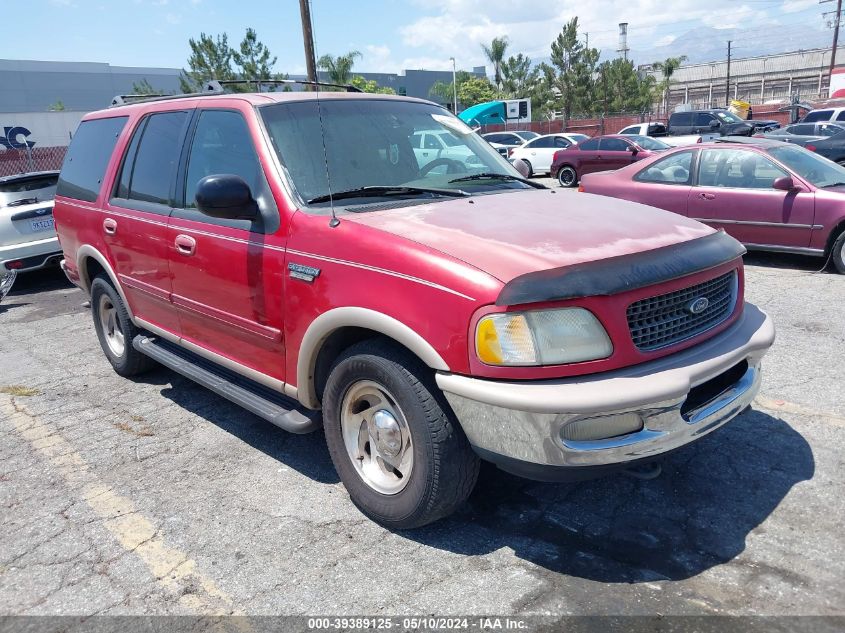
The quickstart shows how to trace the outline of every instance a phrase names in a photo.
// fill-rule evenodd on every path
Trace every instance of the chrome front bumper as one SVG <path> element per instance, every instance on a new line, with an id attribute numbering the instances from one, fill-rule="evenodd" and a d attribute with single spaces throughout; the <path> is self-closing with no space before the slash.
<path id="1" fill-rule="evenodd" d="M 752 304 L 746 304 L 741 318 L 727 330 L 697 346 L 651 362 L 612 372 L 566 379 L 525 382 L 500 382 L 442 373 L 437 375 L 437 380 L 471 443 L 483 457 L 499 462 L 508 470 L 520 470 L 506 465 L 517 463 L 530 467 L 574 468 L 607 467 L 650 458 L 683 446 L 722 426 L 749 406 L 759 390 L 761 381 L 760 360 L 774 341 L 774 327 L 770 318 Z M 629 421 L 636 415 L 642 422 L 640 430 L 604 439 L 578 440 L 564 439 L 562 432 L 564 427 L 576 421 L 610 425 L 624 416 Z M 712 390 L 712 394 L 693 407 L 684 405 L 696 389 Z M 538 474 L 535 478 L 556 478 Z"/>

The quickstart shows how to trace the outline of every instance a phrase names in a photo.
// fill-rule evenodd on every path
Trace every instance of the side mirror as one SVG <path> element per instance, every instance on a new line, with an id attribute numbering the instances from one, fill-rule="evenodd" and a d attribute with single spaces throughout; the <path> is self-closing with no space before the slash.
<path id="1" fill-rule="evenodd" d="M 209 216 L 222 219 L 245 219 L 252 220 L 258 217 L 258 206 L 252 195 L 248 185 L 240 176 L 229 174 L 217 174 L 203 177 L 198 183 L 195 196 L 198 210 Z"/>
<path id="2" fill-rule="evenodd" d="M 797 191 L 798 189 L 791 176 L 785 176 L 774 179 L 772 183 L 772 188 L 778 190 L 789 192 Z"/>
<path id="3" fill-rule="evenodd" d="M 639 150 L 636 146 L 632 145 L 628 145 L 627 147 L 627 151 L 628 151 L 633 155 L 635 156 L 638 152 Z"/>
<path id="4" fill-rule="evenodd" d="M 518 171 L 523 178 L 527 178 L 531 175 L 531 170 L 527 163 L 522 159 L 517 159 L 513 164 L 514 168 Z"/>

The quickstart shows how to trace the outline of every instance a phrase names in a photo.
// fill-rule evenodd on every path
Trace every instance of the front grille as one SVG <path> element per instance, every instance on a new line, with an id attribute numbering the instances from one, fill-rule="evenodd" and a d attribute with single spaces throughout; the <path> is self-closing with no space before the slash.
<path id="1" fill-rule="evenodd" d="M 737 289 L 737 279 L 735 270 L 715 278 L 674 292 L 640 300 L 630 305 L 627 310 L 627 319 L 632 339 L 638 349 L 644 351 L 652 351 L 678 343 L 698 335 L 722 323 L 732 312 L 736 301 Z M 691 305 L 702 297 L 708 300 L 708 306 L 696 314 L 691 309 Z"/>

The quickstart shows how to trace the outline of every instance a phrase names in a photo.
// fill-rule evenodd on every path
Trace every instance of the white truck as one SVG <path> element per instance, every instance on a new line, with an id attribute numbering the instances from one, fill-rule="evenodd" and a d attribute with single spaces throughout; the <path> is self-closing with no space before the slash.
<path id="1" fill-rule="evenodd" d="M 621 135 L 640 136 L 648 136 L 658 138 L 663 142 L 672 146 L 679 146 L 695 144 L 709 141 L 719 137 L 718 133 L 697 134 L 674 136 L 668 135 L 666 123 L 653 121 L 627 126 L 617 133 Z"/>

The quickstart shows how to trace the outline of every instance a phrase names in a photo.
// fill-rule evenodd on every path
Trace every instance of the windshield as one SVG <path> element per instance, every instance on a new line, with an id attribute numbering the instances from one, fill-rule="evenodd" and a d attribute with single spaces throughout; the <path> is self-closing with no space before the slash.
<path id="1" fill-rule="evenodd" d="M 634 140 L 641 148 L 648 150 L 660 151 L 663 150 L 670 149 L 671 146 L 663 142 L 647 136 L 637 135 L 632 135 L 630 138 Z"/>
<path id="2" fill-rule="evenodd" d="M 494 149 L 468 126 L 442 108 L 429 104 L 387 99 L 325 99 L 273 104 L 259 108 L 274 148 L 300 198 L 305 201 L 319 199 L 331 194 L 367 187 L 399 187 L 462 190 L 472 194 L 528 188 L 526 184 L 513 180 L 482 179 L 465 182 L 449 182 L 462 176 L 489 173 L 519 177 L 519 173 Z M 380 194 L 374 191 L 372 195 L 344 201 L 344 206 L 367 203 L 368 198 L 395 197 L 396 191 Z M 322 200 L 312 206 L 325 207 L 330 203 Z M 415 193 L 408 191 L 405 195 L 412 198 Z M 322 142 L 321 123 L 325 136 Z"/>
<path id="3" fill-rule="evenodd" d="M 717 111 L 714 113 L 721 121 L 729 123 L 740 123 L 744 121 L 729 111 Z"/>
<path id="4" fill-rule="evenodd" d="M 590 138 L 588 135 L 583 134 L 579 134 L 575 133 L 577 134 L 567 134 L 566 136 L 570 138 L 574 143 L 579 143 Z"/>
<path id="5" fill-rule="evenodd" d="M 768 153 L 808 182 L 817 187 L 826 187 L 845 184 L 845 168 L 829 160 L 801 147 L 792 145 L 769 149 Z"/>

